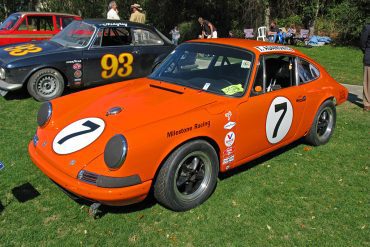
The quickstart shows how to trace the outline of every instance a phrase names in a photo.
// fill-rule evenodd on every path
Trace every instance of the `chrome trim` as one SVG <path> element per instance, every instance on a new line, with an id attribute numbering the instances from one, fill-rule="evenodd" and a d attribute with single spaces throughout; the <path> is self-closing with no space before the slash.
<path id="1" fill-rule="evenodd" d="M 12 91 L 22 88 L 23 84 L 17 84 L 7 83 L 6 81 L 2 80 L 0 80 L 0 89 L 2 89 L 8 91 Z"/>

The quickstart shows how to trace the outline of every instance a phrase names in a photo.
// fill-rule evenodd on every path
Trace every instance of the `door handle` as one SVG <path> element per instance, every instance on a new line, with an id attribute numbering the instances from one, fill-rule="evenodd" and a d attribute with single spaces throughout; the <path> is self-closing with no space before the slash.
<path id="1" fill-rule="evenodd" d="M 298 98 L 297 97 L 296 102 L 302 102 L 306 101 L 306 96 L 303 96 Z"/>

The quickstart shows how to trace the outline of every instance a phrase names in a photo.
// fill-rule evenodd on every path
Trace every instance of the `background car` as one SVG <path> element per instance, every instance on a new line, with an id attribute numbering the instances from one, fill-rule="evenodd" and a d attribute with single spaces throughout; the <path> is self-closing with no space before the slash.
<path id="1" fill-rule="evenodd" d="M 9 91 L 13 91 L 26 86 L 31 96 L 40 101 L 50 100 L 59 96 L 63 93 L 65 86 L 72 88 L 80 88 L 90 86 L 96 86 L 108 83 L 146 76 L 151 72 L 154 66 L 165 58 L 175 47 L 166 37 L 153 27 L 137 23 L 107 20 L 94 20 L 74 21 L 49 41 L 40 41 L 4 46 L 0 48 L 0 92 L 3 96 Z"/>
<path id="2" fill-rule="evenodd" d="M 0 45 L 5 45 L 22 42 L 26 42 L 40 40 L 47 40 L 51 38 L 74 20 L 81 20 L 80 16 L 62 13 L 42 12 L 18 12 L 10 15 L 0 26 Z"/>
<path id="3" fill-rule="evenodd" d="M 28 144 L 31 160 L 50 178 L 65 189 L 78 196 L 109 205 L 126 205 L 143 200 L 153 188 L 155 198 L 163 205 L 174 211 L 186 211 L 204 202 L 215 189 L 219 172 L 225 172 L 303 137 L 314 146 L 327 143 L 333 134 L 336 122 L 336 105 L 343 103 L 348 95 L 347 89 L 338 83 L 318 64 L 298 51 L 285 46 L 256 41 L 232 39 L 213 39 L 183 43 L 176 48 L 149 77 L 97 88 L 44 103 L 38 114 L 38 128 L 33 140 Z"/>

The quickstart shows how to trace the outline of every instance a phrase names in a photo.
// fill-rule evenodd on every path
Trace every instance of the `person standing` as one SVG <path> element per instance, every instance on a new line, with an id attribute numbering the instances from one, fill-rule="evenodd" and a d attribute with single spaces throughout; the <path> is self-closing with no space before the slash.
<path id="1" fill-rule="evenodd" d="M 361 48 L 364 54 L 364 60 L 363 58 L 364 67 L 364 71 L 363 92 L 363 97 L 364 111 L 370 111 L 370 23 L 366 24 L 368 25 L 365 25 L 362 31 L 361 38 Z"/>
<path id="2" fill-rule="evenodd" d="M 170 33 L 172 36 L 172 42 L 174 45 L 178 45 L 178 41 L 180 37 L 180 32 L 177 26 L 175 26 L 174 29 L 171 30 Z"/>
<path id="3" fill-rule="evenodd" d="M 120 20 L 120 16 L 119 18 L 118 12 L 117 5 L 115 1 L 111 1 L 109 4 L 108 9 L 109 9 L 107 15 L 107 19 L 116 20 Z"/>
<path id="4" fill-rule="evenodd" d="M 132 12 L 130 17 L 130 21 L 132 22 L 136 22 L 145 24 L 146 18 L 146 17 L 144 13 L 142 13 L 142 9 L 140 5 L 136 3 L 132 5 L 131 6 L 131 12 Z"/>
<path id="5" fill-rule="evenodd" d="M 200 36 L 200 38 L 217 38 L 217 30 L 215 26 L 210 22 L 209 21 L 204 19 L 201 17 L 199 17 L 198 20 L 201 26 L 202 32 Z"/>

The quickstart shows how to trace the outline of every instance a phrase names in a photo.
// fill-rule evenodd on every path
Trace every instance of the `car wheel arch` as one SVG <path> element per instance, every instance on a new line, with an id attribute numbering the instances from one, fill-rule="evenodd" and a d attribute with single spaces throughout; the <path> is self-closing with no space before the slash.
<path id="1" fill-rule="evenodd" d="M 50 66 L 44 65 L 45 66 L 40 66 L 33 69 L 29 72 L 25 78 L 25 79 L 22 84 L 27 86 L 27 84 L 31 77 L 33 75 L 37 72 L 43 69 L 53 69 L 59 72 L 62 76 L 64 81 L 64 85 L 67 85 L 68 79 L 63 71 L 58 68 L 54 66 Z"/>
<path id="2" fill-rule="evenodd" d="M 164 164 L 165 162 L 173 152 L 183 145 L 192 141 L 198 140 L 202 140 L 207 142 L 208 143 L 214 148 L 217 155 L 219 162 L 220 160 L 220 148 L 216 141 L 212 138 L 208 136 L 198 136 L 189 139 L 183 140 L 178 143 L 170 148 L 170 151 L 165 152 L 165 153 L 164 157 L 162 157 L 159 163 L 156 167 L 155 172 L 153 176 L 153 181 L 155 181 L 161 168 Z M 220 161 L 218 165 L 220 168 Z M 154 185 L 154 183 L 151 184 Z"/>

